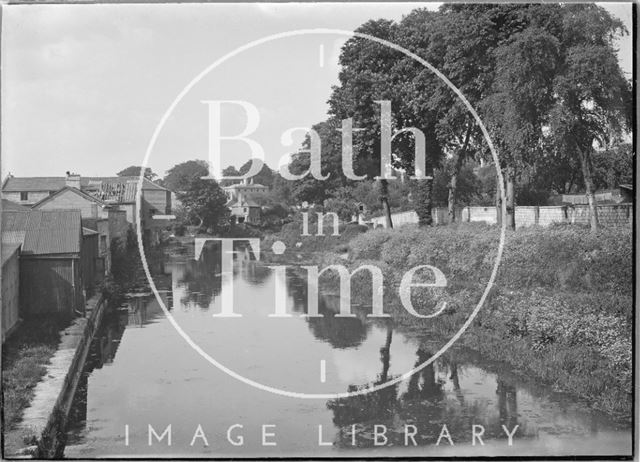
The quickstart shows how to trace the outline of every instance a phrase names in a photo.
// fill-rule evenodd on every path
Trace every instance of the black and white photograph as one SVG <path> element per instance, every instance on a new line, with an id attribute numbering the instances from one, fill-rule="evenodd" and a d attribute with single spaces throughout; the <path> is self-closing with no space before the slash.
<path id="1" fill-rule="evenodd" d="M 185 2 L 7 1 L 0 3 L 1 359 L 2 459 L 71 460 L 395 460 L 632 460 L 637 457 L 636 394 L 636 82 L 637 4 L 633 2 Z"/>

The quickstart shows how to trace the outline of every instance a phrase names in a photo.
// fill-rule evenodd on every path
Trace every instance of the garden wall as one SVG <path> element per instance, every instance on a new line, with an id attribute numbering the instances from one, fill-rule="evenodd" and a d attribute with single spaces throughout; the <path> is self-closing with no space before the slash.
<path id="1" fill-rule="evenodd" d="M 589 224 L 589 209 L 587 205 L 566 205 L 562 206 L 517 206 L 515 211 L 516 227 L 520 228 L 534 225 L 543 226 L 548 226 L 554 223 L 581 224 L 585 225 Z M 604 226 L 610 227 L 631 226 L 633 222 L 633 204 L 627 203 L 609 205 L 597 205 L 599 223 Z M 457 221 L 496 223 L 496 209 L 492 206 L 485 207 L 479 206 L 473 206 L 456 210 L 456 217 Z M 418 217 L 415 211 L 409 211 L 392 214 L 393 227 L 398 227 L 408 224 L 418 223 Z M 448 209 L 442 207 L 432 209 L 433 222 L 437 225 L 449 223 Z M 374 228 L 379 227 L 385 227 L 385 218 L 381 216 L 370 219 Z"/>

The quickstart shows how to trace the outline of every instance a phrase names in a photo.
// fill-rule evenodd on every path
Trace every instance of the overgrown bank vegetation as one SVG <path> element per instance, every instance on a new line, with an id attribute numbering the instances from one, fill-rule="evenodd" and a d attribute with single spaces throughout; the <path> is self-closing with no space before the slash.
<path id="1" fill-rule="evenodd" d="M 632 378 L 632 330 L 633 326 L 632 241 L 631 229 L 607 229 L 594 234 L 581 227 L 559 226 L 545 229 L 531 228 L 507 233 L 504 251 L 494 287 L 474 322 L 460 339 L 459 344 L 477 350 L 485 359 L 505 361 L 524 374 L 538 378 L 559 391 L 568 392 L 591 402 L 593 406 L 609 413 L 628 416 L 631 408 Z M 408 227 L 398 230 L 379 230 L 363 233 L 361 227 L 351 225 L 339 237 L 296 237 L 295 225 L 285 227 L 279 236 L 289 247 L 301 242 L 300 249 L 322 265 L 339 262 L 354 268 L 367 262 L 382 268 L 385 279 L 385 311 L 392 312 L 398 328 L 424 329 L 447 339 L 462 325 L 476 305 L 487 284 L 497 253 L 499 237 L 497 227 L 465 223 L 454 226 L 428 228 Z M 438 293 L 424 289 L 413 289 L 413 306 L 424 313 L 430 312 L 437 301 L 447 301 L 447 309 L 435 319 L 419 319 L 406 312 L 399 303 L 397 289 L 401 278 L 409 268 L 425 264 L 436 266 L 447 276 L 448 287 Z M 359 274 L 354 278 L 356 289 L 370 298 L 370 278 Z"/>
<path id="2" fill-rule="evenodd" d="M 65 320 L 52 317 L 25 321 L 11 338 L 4 343 L 2 350 L 2 394 L 3 426 L 5 430 L 5 439 L 9 430 L 13 430 L 20 421 L 23 411 L 29 404 L 34 395 L 34 389 L 46 372 L 46 367 L 55 353 L 60 339 L 60 331 L 69 323 Z M 16 444 L 29 443 L 17 440 Z"/>

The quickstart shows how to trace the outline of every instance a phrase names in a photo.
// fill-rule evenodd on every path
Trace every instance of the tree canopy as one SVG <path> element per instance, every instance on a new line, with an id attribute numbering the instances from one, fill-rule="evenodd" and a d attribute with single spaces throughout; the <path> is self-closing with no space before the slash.
<path id="1" fill-rule="evenodd" d="M 117 173 L 117 176 L 139 176 L 142 168 L 141 166 L 130 166 Z M 152 181 L 158 176 L 152 172 L 151 168 L 146 167 L 144 173 L 144 177 Z"/>

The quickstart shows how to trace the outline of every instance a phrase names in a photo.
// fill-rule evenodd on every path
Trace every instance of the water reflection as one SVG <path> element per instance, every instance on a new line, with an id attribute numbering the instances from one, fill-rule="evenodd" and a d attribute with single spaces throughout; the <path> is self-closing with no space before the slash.
<path id="1" fill-rule="evenodd" d="M 126 456 L 263 456 L 267 454 L 257 439 L 248 438 L 244 447 L 230 446 L 224 436 L 229 425 L 240 422 L 249 434 L 267 423 L 277 424 L 281 440 L 270 456 L 337 455 L 335 451 L 360 451 L 355 456 L 371 454 L 367 450 L 391 450 L 395 447 L 406 448 L 406 426 L 416 427 L 415 442 L 426 455 L 438 454 L 433 447 L 445 424 L 456 446 L 470 446 L 472 425 L 484 426 L 483 441 L 506 443 L 506 431 L 517 427 L 515 453 L 503 445 L 486 455 L 524 455 L 541 453 L 538 446 L 526 446 L 526 441 L 541 441 L 554 448 L 553 454 L 577 454 L 587 450 L 584 441 L 598 441 L 598 449 L 610 454 L 623 452 L 631 444 L 628 427 L 618 428 L 615 423 L 576 401 L 524 380 L 502 365 L 490 364 L 470 351 L 450 350 L 407 380 L 372 393 L 327 401 L 283 398 L 248 387 L 207 364 L 177 335 L 153 297 L 132 298 L 124 309 L 106 319 L 91 348 L 91 354 L 74 403 L 66 455 L 75 457 Z M 354 298 L 353 318 L 335 318 L 340 306 L 336 288 L 327 283 L 321 287 L 318 308 L 323 317 L 309 318 L 298 316 L 306 311 L 307 291 L 305 279 L 292 270 L 279 283 L 270 269 L 255 262 L 247 251 L 238 248 L 233 270 L 237 308 L 246 315 L 242 323 L 213 322 L 211 314 L 219 309 L 222 282 L 219 250 L 207 247 L 199 261 L 168 262 L 164 269 L 171 279 L 161 295 L 176 319 L 208 351 L 214 352 L 241 374 L 295 390 L 326 386 L 326 392 L 361 390 L 380 385 L 421 364 L 433 354 L 431 333 L 408 332 L 388 319 L 366 318 L 370 308 Z M 125 448 L 121 442 L 124 424 L 143 430 L 149 423 L 161 428 L 173 423 L 175 446 L 147 447 L 145 437 Z M 274 311 L 273 292 L 282 281 L 292 317 L 265 324 L 263 316 Z M 197 423 L 216 437 L 209 448 L 188 446 Z M 388 442 L 382 449 L 375 447 L 375 425 L 385 425 Z M 334 443 L 328 447 L 317 445 L 317 424 L 324 425 L 324 439 Z M 319 384 L 318 361 L 326 361 L 327 381 Z"/>
<path id="2" fill-rule="evenodd" d="M 318 312 L 323 317 L 313 317 L 305 318 L 310 331 L 316 339 L 329 343 L 332 347 L 340 349 L 358 347 L 367 338 L 371 325 L 365 322 L 362 311 L 356 308 L 352 309 L 359 316 L 352 318 L 340 318 L 334 317 L 339 311 L 339 295 L 325 292 L 319 293 Z M 307 312 L 307 301 L 308 293 L 306 280 L 290 272 L 286 282 L 287 290 L 293 299 L 293 311 L 302 315 Z"/>
<path id="3" fill-rule="evenodd" d="M 182 305 L 195 305 L 203 309 L 208 309 L 214 298 L 219 295 L 222 287 L 221 278 L 221 262 L 219 252 L 211 251 L 203 251 L 199 260 L 191 260 L 183 264 L 173 266 L 174 283 L 179 287 L 185 287 L 184 295 L 180 301 Z"/>

